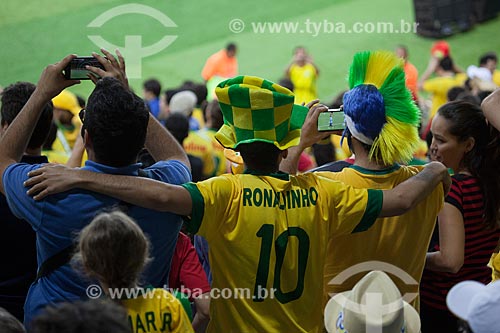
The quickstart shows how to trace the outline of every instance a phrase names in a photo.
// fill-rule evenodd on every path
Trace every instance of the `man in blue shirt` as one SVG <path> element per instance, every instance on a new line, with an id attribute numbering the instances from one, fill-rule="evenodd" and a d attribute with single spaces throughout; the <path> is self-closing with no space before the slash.
<path id="1" fill-rule="evenodd" d="M 145 145 L 157 163 L 144 170 L 148 178 L 179 185 L 190 180 L 189 162 L 182 148 L 176 141 L 149 113 L 143 101 L 129 90 L 123 58 L 119 55 L 119 62 L 108 52 L 103 50 L 107 58 L 94 54 L 106 70 L 88 68 L 103 79 L 96 81 L 96 87 L 88 99 L 87 108 L 80 113 L 83 123 L 82 134 L 89 159 L 83 169 L 100 173 L 138 176 L 140 165 L 135 163 L 139 150 Z M 37 202 L 28 196 L 23 184 L 27 179 L 27 173 L 41 166 L 18 163 L 44 105 L 65 88 L 78 83 L 74 80 L 66 80 L 61 73 L 75 56 L 71 55 L 53 65 L 49 65 L 42 74 L 35 90 L 21 112 L 0 140 L 0 189 L 5 195 L 11 209 L 15 215 L 28 221 L 36 232 L 37 242 L 37 257 L 39 269 L 42 263 L 71 246 L 75 235 L 101 211 L 122 204 L 119 200 L 89 191 L 70 191 L 49 197 L 45 200 Z M 135 219 L 150 239 L 152 261 L 144 275 L 145 284 L 161 287 L 167 284 L 170 264 L 181 222 L 180 216 L 168 213 L 162 213 L 130 205 L 126 208 L 128 214 Z M 32 318 L 47 304 L 99 296 L 91 287 L 92 282 L 86 280 L 66 262 L 39 278 L 30 288 L 25 306 L 25 324 L 29 325 Z"/>

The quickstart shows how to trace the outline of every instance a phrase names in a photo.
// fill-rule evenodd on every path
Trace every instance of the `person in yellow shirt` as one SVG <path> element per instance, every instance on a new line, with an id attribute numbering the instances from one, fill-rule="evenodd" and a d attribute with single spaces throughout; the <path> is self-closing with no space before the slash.
<path id="1" fill-rule="evenodd" d="M 215 135 L 218 130 L 222 127 L 223 123 L 223 118 L 221 110 L 217 101 L 213 100 L 214 101 L 209 102 L 207 106 L 205 111 L 206 119 L 206 127 L 198 132 L 200 136 L 205 138 L 212 143 L 214 161 L 215 161 L 215 175 L 221 175 L 228 172 L 229 168 L 228 161 L 224 153 L 224 147 L 216 140 Z"/>
<path id="2" fill-rule="evenodd" d="M 463 85 L 467 79 L 467 75 L 464 73 L 455 73 L 453 69 L 454 68 L 453 61 L 450 57 L 445 57 L 440 60 L 436 72 L 436 77 L 425 81 L 423 84 L 423 90 L 431 94 L 432 94 L 432 104 L 430 112 L 430 120 L 434 117 L 438 109 L 447 102 L 447 94 L 448 90 L 454 87 Z"/>
<path id="3" fill-rule="evenodd" d="M 409 91 L 405 86 L 405 77 L 403 61 L 390 52 L 362 52 L 355 55 L 350 71 L 349 81 L 351 90 L 344 95 L 343 104 L 346 121 L 346 128 L 344 135 L 355 155 L 354 165 L 346 167 L 341 172 L 332 172 L 325 176 L 331 179 L 338 180 L 357 188 L 391 189 L 420 172 L 423 168 L 401 165 L 410 161 L 419 143 L 418 128 L 420 117 L 420 111 L 416 106 Z M 437 187 L 418 206 L 402 215 L 381 219 L 371 228 L 365 232 L 340 235 L 329 241 L 324 279 L 325 299 L 330 295 L 352 289 L 367 270 L 384 270 L 391 274 L 398 274 L 395 281 L 401 293 L 412 297 L 412 305 L 418 309 L 418 288 L 424 267 L 428 246 L 434 229 L 437 216 L 444 202 L 443 187 Z M 314 144 L 314 138 L 322 134 L 317 129 L 316 124 L 310 123 L 302 129 L 300 148 Z M 292 150 L 287 163 L 295 163 L 300 150 Z M 406 285 L 409 277 L 412 284 Z M 344 254 L 348 247 L 349 255 Z M 295 168 L 288 171 L 295 172 Z"/>
<path id="4" fill-rule="evenodd" d="M 62 149 L 65 153 L 70 154 L 73 147 L 78 136 L 81 134 L 80 131 L 82 123 L 78 115 L 82 108 L 79 105 L 77 97 L 72 92 L 65 90 L 51 100 L 54 106 L 54 121 L 58 127 L 57 138 L 53 148 L 58 150 Z"/>
<path id="5" fill-rule="evenodd" d="M 364 231 L 370 227 L 378 216 L 388 216 L 400 214 L 413 207 L 443 181 L 449 184 L 449 176 L 443 164 L 434 162 L 418 175 L 387 191 L 358 189 L 313 173 L 294 176 L 279 171 L 280 161 L 287 156 L 288 148 L 299 144 L 301 126 L 304 120 L 316 123 L 321 108 L 313 106 L 309 112 L 307 108 L 294 104 L 294 96 L 291 91 L 265 79 L 249 76 L 239 76 L 219 83 L 216 92 L 224 118 L 224 124 L 215 136 L 225 148 L 239 151 L 247 168 L 244 174 L 218 176 L 201 182 L 174 186 L 156 182 L 140 177 L 128 177 L 104 175 L 56 166 L 45 166 L 43 179 L 31 193 L 35 193 L 49 183 L 56 186 L 50 188 L 79 186 L 111 194 L 126 202 L 187 216 L 186 224 L 189 230 L 206 238 L 210 247 L 209 255 L 213 278 L 212 290 L 220 290 L 220 297 L 211 297 L 209 332 L 309 332 L 318 333 L 323 331 L 322 306 L 320 300 L 323 294 L 322 278 L 328 241 L 336 236 Z"/>
<path id="6" fill-rule="evenodd" d="M 128 311 L 128 321 L 133 332 L 142 332 L 149 333 L 164 332 L 187 333 L 194 332 L 188 317 L 179 301 L 165 289 L 157 288 L 146 289 L 138 287 L 138 281 L 141 273 L 149 261 L 149 242 L 141 229 L 130 217 L 119 211 L 105 212 L 95 217 L 93 221 L 81 231 L 78 240 L 77 252 L 75 256 L 76 262 L 80 262 L 86 275 L 98 280 L 102 290 L 106 295 L 123 306 Z"/>
<path id="7" fill-rule="evenodd" d="M 293 91 L 295 95 L 295 103 L 299 104 L 304 103 L 308 103 L 317 98 L 316 85 L 316 81 L 319 74 L 319 70 L 304 47 L 299 46 L 295 48 L 293 58 L 291 64 L 285 69 L 285 76 L 290 79 L 293 85 Z"/>

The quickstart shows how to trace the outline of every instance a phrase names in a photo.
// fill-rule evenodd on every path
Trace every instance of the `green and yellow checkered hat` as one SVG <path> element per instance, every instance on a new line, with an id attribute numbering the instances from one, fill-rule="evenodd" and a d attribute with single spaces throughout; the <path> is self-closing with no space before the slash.
<path id="1" fill-rule="evenodd" d="M 282 150 L 298 144 L 300 137 L 300 130 L 307 115 L 308 108 L 294 104 L 294 94 L 289 90 L 275 83 L 261 78 L 250 76 L 239 76 L 219 83 L 215 90 L 224 118 L 224 124 L 215 135 L 216 139 L 226 148 L 235 149 L 239 144 L 259 141 L 271 143 Z"/>

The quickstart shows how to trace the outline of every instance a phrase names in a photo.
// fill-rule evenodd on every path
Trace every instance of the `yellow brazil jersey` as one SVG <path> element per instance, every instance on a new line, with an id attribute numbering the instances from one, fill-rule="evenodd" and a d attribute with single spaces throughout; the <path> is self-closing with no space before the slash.
<path id="1" fill-rule="evenodd" d="M 292 64 L 289 69 L 289 76 L 294 86 L 295 102 L 296 104 L 307 103 L 317 98 L 316 87 L 317 71 L 313 64 L 308 63 L 303 66 Z"/>
<path id="2" fill-rule="evenodd" d="M 214 154 L 211 140 L 208 138 L 199 134 L 199 131 L 190 131 L 187 138 L 184 140 L 183 144 L 185 151 L 189 154 L 199 158 L 203 161 L 203 175 L 207 178 L 213 176 L 216 169 L 215 168 Z"/>
<path id="3" fill-rule="evenodd" d="M 221 175 L 228 172 L 228 162 L 224 154 L 224 148 L 215 138 L 215 134 L 217 131 L 213 129 L 205 129 L 198 132 L 201 137 L 205 137 L 206 139 L 211 141 L 212 145 L 214 161 L 215 165 L 215 175 Z"/>
<path id="4" fill-rule="evenodd" d="M 454 87 L 463 85 L 467 78 L 467 75 L 463 73 L 459 73 L 452 77 L 438 77 L 425 81 L 423 85 L 423 89 L 428 92 L 432 94 L 432 104 L 430 114 L 430 118 L 434 117 L 437 112 L 439 108 L 447 102 L 447 94 L 448 90 Z"/>
<path id="5" fill-rule="evenodd" d="M 335 235 L 348 234 L 369 228 L 378 215 L 382 205 L 382 192 L 377 190 L 359 190 L 311 173 L 296 176 L 281 173 L 261 176 L 247 174 L 233 175 L 227 174 L 194 184 L 190 183 L 182 185 L 190 192 L 193 202 L 193 211 L 188 227 L 207 239 L 209 246 L 209 256 L 213 277 L 210 321 L 208 332 L 238 333 L 243 332 L 321 332 L 323 327 L 323 308 L 321 300 L 323 293 L 322 278 L 328 240 Z"/>
<path id="6" fill-rule="evenodd" d="M 129 322 L 132 328 L 132 332 L 152 333 L 157 332 L 189 333 L 194 332 L 188 317 L 178 299 L 164 289 L 157 288 L 155 289 L 146 290 L 144 294 L 140 295 L 136 298 L 123 300 L 121 302 L 123 306 L 127 309 Z"/>
<path id="7" fill-rule="evenodd" d="M 391 276 L 403 295 L 407 294 L 408 300 L 418 309 L 418 299 L 416 295 L 423 270 L 428 247 L 436 222 L 437 215 L 444 202 L 444 194 L 442 186 L 437 186 L 433 192 L 422 202 L 412 210 L 400 216 L 378 219 L 374 226 L 365 232 L 353 234 L 347 234 L 334 238 L 329 242 L 324 282 L 326 292 L 331 294 L 352 289 L 355 284 L 370 270 L 379 270 L 386 271 Z M 390 189 L 418 173 L 423 168 L 395 165 L 387 169 L 375 171 L 365 169 L 355 165 L 336 173 L 326 173 L 328 178 L 338 180 L 358 188 Z"/>

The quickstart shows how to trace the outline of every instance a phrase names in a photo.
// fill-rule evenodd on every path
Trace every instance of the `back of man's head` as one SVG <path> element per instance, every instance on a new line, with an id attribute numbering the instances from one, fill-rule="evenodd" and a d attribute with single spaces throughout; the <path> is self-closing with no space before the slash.
<path id="1" fill-rule="evenodd" d="M 131 333 L 131 329 L 127 319 L 126 311 L 123 307 L 110 301 L 94 300 L 88 301 L 79 301 L 72 303 L 62 303 L 56 306 L 48 306 L 39 316 L 35 318 L 30 326 L 30 332 L 37 333 L 53 333 L 57 332 L 74 333 L 106 333 L 110 332 L 117 333 Z"/>
<path id="2" fill-rule="evenodd" d="M 152 93 L 157 97 L 159 97 L 161 92 L 161 85 L 159 81 L 155 79 L 147 79 L 143 84 L 143 89 Z"/>
<path id="3" fill-rule="evenodd" d="M 10 125 L 15 118 L 20 112 L 34 91 L 36 87 L 34 84 L 27 82 L 18 82 L 8 86 L 3 92 L 1 96 L 1 106 L 0 110 L 1 116 L 1 126 Z M 52 102 L 50 102 L 45 105 L 38 122 L 28 144 L 28 149 L 36 149 L 41 147 L 44 143 L 48 135 L 52 121 L 53 115 L 53 109 Z"/>
<path id="4" fill-rule="evenodd" d="M 114 167 L 120 167 L 135 163 L 138 153 L 144 146 L 149 118 L 149 113 L 147 107 L 142 99 L 134 94 L 114 78 L 102 78 L 97 84 L 88 101 L 82 128 L 87 131 L 92 143 L 92 148 L 95 155 L 96 162 Z"/>
<path id="5" fill-rule="evenodd" d="M 189 119 L 184 115 L 180 113 L 171 114 L 166 120 L 165 125 L 169 131 L 176 139 L 181 145 L 186 137 L 188 136 L 189 132 Z"/>

